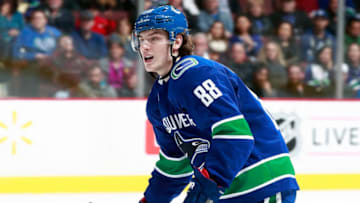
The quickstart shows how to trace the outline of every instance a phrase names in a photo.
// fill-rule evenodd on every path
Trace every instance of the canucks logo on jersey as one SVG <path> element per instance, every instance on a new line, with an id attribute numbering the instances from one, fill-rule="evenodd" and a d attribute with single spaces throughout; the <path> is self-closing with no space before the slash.
<path id="1" fill-rule="evenodd" d="M 197 155 L 201 153 L 206 153 L 210 147 L 210 143 L 208 140 L 199 138 L 186 139 L 185 140 L 177 130 L 174 134 L 174 138 L 177 145 L 182 152 L 187 155 L 188 158 L 191 159 L 191 163 L 192 165 Z"/>
<path id="2" fill-rule="evenodd" d="M 198 61 L 196 59 L 192 58 L 187 58 L 185 59 L 184 59 L 175 65 L 171 73 L 171 76 L 173 80 L 175 80 L 179 78 L 186 70 L 192 67 L 197 65 L 198 63 Z"/>

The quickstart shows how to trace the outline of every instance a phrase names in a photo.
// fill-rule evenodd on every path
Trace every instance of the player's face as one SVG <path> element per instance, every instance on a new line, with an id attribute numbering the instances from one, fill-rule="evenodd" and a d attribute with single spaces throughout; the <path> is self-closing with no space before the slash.
<path id="1" fill-rule="evenodd" d="M 160 30 L 148 30 L 140 33 L 139 38 L 141 56 L 144 63 L 145 69 L 148 72 L 155 72 L 161 76 L 167 74 L 170 69 L 172 65 L 172 59 L 170 55 L 169 41 L 167 32 Z"/>

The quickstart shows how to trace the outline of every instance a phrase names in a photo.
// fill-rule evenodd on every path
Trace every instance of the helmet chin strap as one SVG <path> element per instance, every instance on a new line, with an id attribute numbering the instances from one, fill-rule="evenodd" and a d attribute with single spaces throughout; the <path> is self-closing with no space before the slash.
<path id="1" fill-rule="evenodd" d="M 169 71 L 164 75 L 159 77 L 160 80 L 162 80 L 166 78 L 170 75 L 172 68 L 179 57 L 180 56 L 174 56 L 172 51 L 173 49 L 173 44 L 171 44 L 170 47 L 170 54 L 173 60 L 172 61 L 172 65 Z"/>

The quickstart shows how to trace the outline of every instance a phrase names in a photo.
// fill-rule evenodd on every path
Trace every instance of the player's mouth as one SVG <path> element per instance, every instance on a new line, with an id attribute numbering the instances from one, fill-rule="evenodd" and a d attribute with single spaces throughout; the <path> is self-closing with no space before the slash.
<path id="1" fill-rule="evenodd" d="M 152 62 L 154 57 L 152 56 L 144 56 L 144 62 L 147 63 L 151 63 Z"/>

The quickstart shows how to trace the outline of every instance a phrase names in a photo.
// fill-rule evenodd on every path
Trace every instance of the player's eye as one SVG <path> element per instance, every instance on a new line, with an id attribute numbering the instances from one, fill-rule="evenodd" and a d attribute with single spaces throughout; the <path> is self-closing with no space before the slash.
<path id="1" fill-rule="evenodd" d="M 159 38 L 158 36 L 154 36 L 150 38 L 150 42 L 156 42 L 160 39 Z"/>

